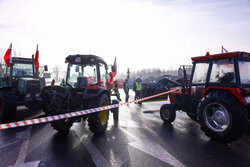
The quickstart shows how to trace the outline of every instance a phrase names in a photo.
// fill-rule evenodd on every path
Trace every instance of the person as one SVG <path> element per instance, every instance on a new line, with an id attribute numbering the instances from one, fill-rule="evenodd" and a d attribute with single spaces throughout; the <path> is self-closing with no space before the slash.
<path id="1" fill-rule="evenodd" d="M 120 94 L 118 88 L 118 82 L 116 81 L 114 81 L 114 87 L 113 91 L 114 91 L 116 96 L 119 101 L 121 101 Z"/>
<path id="2" fill-rule="evenodd" d="M 54 86 L 55 84 L 55 80 L 53 79 L 51 83 L 51 86 Z"/>
<path id="3" fill-rule="evenodd" d="M 142 87 L 142 83 L 140 78 L 137 78 L 135 82 L 134 81 L 133 89 L 135 92 L 135 96 L 134 100 L 140 99 L 141 97 L 140 96 Z M 138 102 L 138 104 L 141 104 L 141 102 Z"/>
<path id="4" fill-rule="evenodd" d="M 66 83 L 63 78 L 62 81 L 60 84 L 60 86 L 63 86 L 61 87 L 66 86 Z"/>
<path id="5" fill-rule="evenodd" d="M 127 78 L 123 84 L 123 88 L 126 95 L 125 102 L 128 102 L 129 96 L 129 89 L 128 84 L 128 80 Z"/>

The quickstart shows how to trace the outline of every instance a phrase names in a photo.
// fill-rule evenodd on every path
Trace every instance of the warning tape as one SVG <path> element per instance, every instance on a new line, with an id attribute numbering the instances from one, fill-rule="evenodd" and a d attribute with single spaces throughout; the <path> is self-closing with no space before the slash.
<path id="1" fill-rule="evenodd" d="M 147 97 L 132 101 L 124 103 L 110 105 L 102 107 L 95 108 L 78 111 L 69 113 L 51 116 L 40 118 L 33 119 L 29 120 L 26 120 L 15 122 L 3 124 L 0 124 L 0 130 L 19 127 L 25 126 L 38 124 L 43 123 L 50 122 L 63 119 L 75 117 L 84 115 L 110 109 L 115 108 L 129 104 L 135 103 L 149 99 L 167 94 L 168 94 L 175 91 L 180 90 L 180 88 L 178 88 L 165 92 L 161 93 Z"/>

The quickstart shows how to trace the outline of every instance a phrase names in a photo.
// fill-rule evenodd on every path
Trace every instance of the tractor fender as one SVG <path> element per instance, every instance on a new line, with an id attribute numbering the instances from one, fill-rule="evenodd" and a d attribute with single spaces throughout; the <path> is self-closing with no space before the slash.
<path id="1" fill-rule="evenodd" d="M 0 87 L 0 90 L 12 90 L 14 88 L 10 87 Z"/>
<path id="2" fill-rule="evenodd" d="M 91 100 L 96 98 L 100 96 L 102 94 L 106 94 L 109 99 L 110 102 L 110 94 L 108 90 L 104 89 L 97 89 L 99 90 L 95 90 L 93 93 L 91 90 L 87 90 L 87 91 L 83 96 L 83 98 L 87 100 Z"/>
<path id="3" fill-rule="evenodd" d="M 211 92 L 214 91 L 226 91 L 232 95 L 241 103 L 246 106 L 250 104 L 248 103 L 247 103 L 245 99 L 239 94 L 243 91 L 239 88 L 226 87 L 210 86 L 212 87 L 207 87 L 202 94 L 201 99 L 201 100 L 207 95 Z"/>
<path id="4" fill-rule="evenodd" d="M 65 87 L 57 86 L 47 86 L 43 88 L 42 91 L 41 95 L 44 101 L 44 99 L 49 97 L 47 96 L 55 93 L 57 94 L 55 95 L 62 97 L 62 98 L 66 98 L 67 94 L 66 88 Z"/>

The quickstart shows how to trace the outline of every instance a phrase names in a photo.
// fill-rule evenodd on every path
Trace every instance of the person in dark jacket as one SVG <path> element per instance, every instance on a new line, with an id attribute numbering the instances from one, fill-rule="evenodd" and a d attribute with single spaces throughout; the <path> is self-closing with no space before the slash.
<path id="1" fill-rule="evenodd" d="M 125 102 L 128 102 L 129 96 L 129 89 L 128 84 L 128 80 L 127 78 L 123 84 L 123 88 L 126 95 L 125 100 Z"/>
<path id="2" fill-rule="evenodd" d="M 118 88 L 118 81 L 114 81 L 114 89 L 113 90 L 118 100 L 121 101 L 120 94 Z"/>

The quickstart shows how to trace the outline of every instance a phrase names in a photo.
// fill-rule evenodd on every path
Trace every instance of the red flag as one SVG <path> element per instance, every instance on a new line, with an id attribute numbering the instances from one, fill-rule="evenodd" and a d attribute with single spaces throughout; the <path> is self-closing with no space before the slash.
<path id="1" fill-rule="evenodd" d="M 110 81 L 110 83 L 113 82 L 115 75 L 116 77 L 117 72 L 117 68 L 116 57 L 114 63 L 111 76 Z"/>
<path id="2" fill-rule="evenodd" d="M 12 62 L 11 49 L 12 51 L 12 43 L 11 43 L 8 49 L 5 54 L 4 59 L 4 60 L 7 65 L 7 66 L 11 66 Z"/>
<path id="3" fill-rule="evenodd" d="M 38 45 L 37 43 L 37 47 L 35 55 L 35 61 L 37 71 L 39 68 L 39 59 L 38 61 L 39 57 L 39 54 Z"/>

